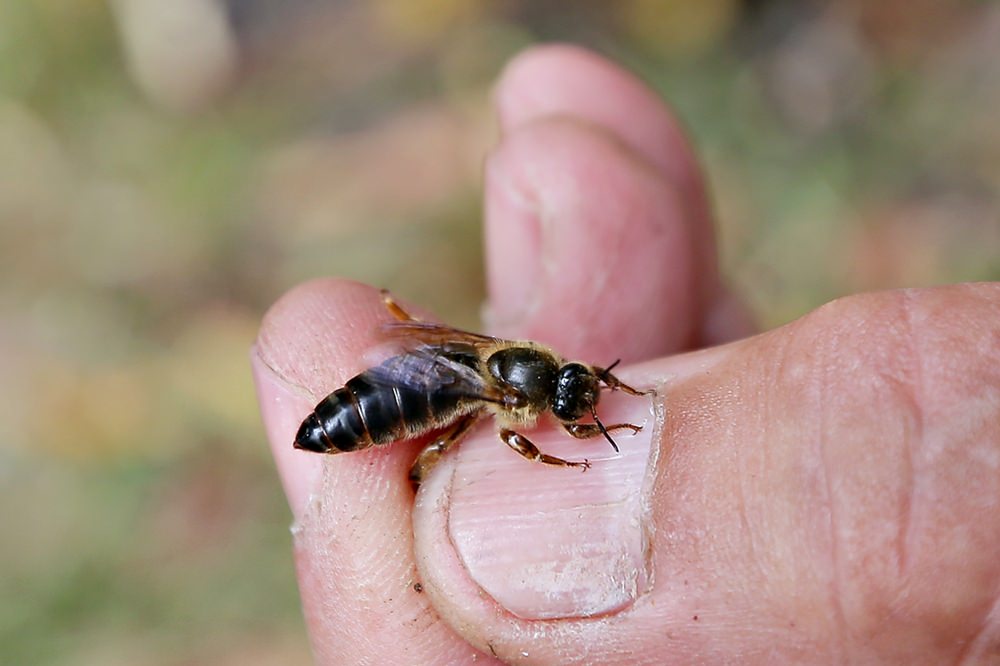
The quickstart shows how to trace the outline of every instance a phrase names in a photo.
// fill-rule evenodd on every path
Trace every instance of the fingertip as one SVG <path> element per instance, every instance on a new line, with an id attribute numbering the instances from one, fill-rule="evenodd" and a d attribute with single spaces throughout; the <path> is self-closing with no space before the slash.
<path id="1" fill-rule="evenodd" d="M 659 95 L 637 76 L 593 51 L 571 44 L 547 44 L 526 49 L 510 61 L 500 76 L 494 92 L 495 104 L 502 130 L 508 131 L 542 117 L 557 115 L 572 115 L 605 128 L 658 168 L 673 181 L 700 197 L 704 196 L 700 172 L 686 136 L 679 123 Z"/>
<path id="2" fill-rule="evenodd" d="M 525 459 L 504 446 L 493 423 L 474 432 L 437 475 L 433 473 L 414 510 L 417 549 L 421 568 L 433 586 L 453 598 L 466 593 L 468 581 L 505 611 L 525 620 L 589 617 L 617 612 L 627 607 L 646 591 L 649 582 L 644 544 L 646 514 L 642 498 L 654 440 L 655 419 L 650 398 L 615 393 L 602 400 L 601 415 L 610 424 L 637 424 L 637 432 L 613 428 L 620 450 L 615 453 L 603 437 L 576 439 L 560 429 L 537 429 L 525 434 L 540 451 L 564 460 L 590 463 L 584 472 L 578 467 L 545 465 Z M 446 591 L 452 585 L 460 586 L 453 594 Z M 527 552 L 522 545 L 533 544 Z"/>
<path id="3" fill-rule="evenodd" d="M 378 290 L 362 283 L 336 278 L 319 278 L 296 286 L 279 298 L 263 317 L 255 347 L 263 363 L 279 377 L 315 398 L 328 389 L 332 378 L 342 376 L 341 370 L 357 371 L 357 353 L 372 343 L 371 324 L 383 315 L 384 310 Z"/>
<path id="4" fill-rule="evenodd" d="M 299 424 L 321 398 L 367 367 L 366 353 L 376 342 L 381 323 L 391 319 L 377 289 L 346 280 L 324 279 L 301 284 L 283 296 L 266 315 L 251 358 L 267 434 L 297 523 L 293 531 L 303 608 L 318 663 L 461 663 L 473 653 L 432 613 L 425 596 L 414 591 L 415 572 L 412 555 L 411 511 L 413 496 L 406 477 L 418 442 L 403 442 L 335 455 L 323 455 L 293 449 L 292 442 Z M 387 631 L 371 631 L 376 623 Z"/>
<path id="5" fill-rule="evenodd" d="M 304 514 L 310 498 L 318 487 L 322 473 L 323 458 L 315 455 L 304 455 L 292 447 L 293 435 L 302 418 L 310 410 L 311 401 L 280 378 L 263 360 L 256 344 L 251 351 L 251 369 L 262 419 L 270 448 L 290 509 L 296 522 Z"/>
<path id="6" fill-rule="evenodd" d="M 502 127 L 508 129 L 537 118 L 553 114 L 576 113 L 596 121 L 602 120 L 610 129 L 614 129 L 619 120 L 602 101 L 601 97 L 625 95 L 631 103 L 639 105 L 638 112 L 647 113 L 650 107 L 662 107 L 662 102 L 633 75 L 594 52 L 572 44 L 557 43 L 537 45 L 524 50 L 509 61 L 498 80 L 494 93 L 495 102 Z"/>
<path id="7" fill-rule="evenodd" d="M 296 430 L 321 397 L 339 386 L 349 377 L 360 370 L 358 360 L 373 341 L 371 331 L 379 315 L 380 302 L 378 291 L 366 285 L 341 279 L 324 278 L 304 283 L 284 294 L 268 311 L 263 318 L 257 340 L 251 351 L 251 368 L 264 427 L 280 478 L 293 514 L 299 520 L 319 485 L 326 457 L 294 449 L 293 443 Z"/>

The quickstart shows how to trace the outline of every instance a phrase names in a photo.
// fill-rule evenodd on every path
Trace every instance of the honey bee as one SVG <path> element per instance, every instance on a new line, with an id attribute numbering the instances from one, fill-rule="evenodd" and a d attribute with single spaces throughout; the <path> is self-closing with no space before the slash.
<path id="1" fill-rule="evenodd" d="M 535 342 L 505 340 L 422 321 L 407 314 L 384 289 L 382 299 L 395 320 L 383 325 L 383 333 L 413 346 L 354 377 L 321 401 L 302 423 L 294 440 L 294 448 L 329 454 L 348 452 L 416 437 L 441 429 L 446 429 L 420 452 L 408 475 L 415 489 L 447 450 L 459 443 L 475 423 L 491 412 L 499 426 L 499 438 L 521 456 L 544 464 L 589 469 L 589 460 L 570 461 L 543 453 L 529 439 L 514 429 L 531 427 L 543 413 L 550 412 L 571 436 L 582 439 L 604 436 L 617 453 L 618 447 L 610 433 L 617 430 L 641 431 L 641 426 L 622 422 L 605 427 L 595 411 L 603 387 L 641 397 L 652 392 L 634 389 L 610 373 L 618 361 L 605 368 L 564 360 L 548 348 Z M 589 414 L 594 423 L 579 421 Z"/>

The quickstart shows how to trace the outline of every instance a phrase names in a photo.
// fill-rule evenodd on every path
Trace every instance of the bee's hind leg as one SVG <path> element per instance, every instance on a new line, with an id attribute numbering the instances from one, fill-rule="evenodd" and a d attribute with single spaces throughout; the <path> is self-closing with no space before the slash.
<path id="1" fill-rule="evenodd" d="M 395 300 L 387 289 L 382 289 L 380 293 L 384 304 L 391 314 L 399 321 L 420 321 L 403 309 Z"/>
<path id="2" fill-rule="evenodd" d="M 409 474 L 409 479 L 414 490 L 415 491 L 446 452 L 460 442 L 474 424 L 479 420 L 481 413 L 476 412 L 462 417 L 450 428 L 425 447 L 420 453 L 411 467 Z"/>
<path id="3" fill-rule="evenodd" d="M 502 441 L 519 454 L 529 460 L 551 465 L 573 467 L 581 467 L 584 471 L 592 466 L 588 460 L 576 461 L 569 461 L 543 453 L 527 437 L 509 429 L 501 429 L 499 435 Z"/>

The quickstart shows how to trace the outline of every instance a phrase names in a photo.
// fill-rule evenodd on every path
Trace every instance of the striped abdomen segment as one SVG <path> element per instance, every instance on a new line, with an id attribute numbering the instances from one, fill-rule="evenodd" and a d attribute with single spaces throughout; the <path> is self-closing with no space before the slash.
<path id="1" fill-rule="evenodd" d="M 320 402 L 302 424 L 296 436 L 294 447 L 322 453 L 348 452 L 395 441 L 420 434 L 454 418 L 462 409 L 463 397 L 443 386 L 425 386 L 411 387 L 372 382 L 371 370 L 358 375 Z"/>

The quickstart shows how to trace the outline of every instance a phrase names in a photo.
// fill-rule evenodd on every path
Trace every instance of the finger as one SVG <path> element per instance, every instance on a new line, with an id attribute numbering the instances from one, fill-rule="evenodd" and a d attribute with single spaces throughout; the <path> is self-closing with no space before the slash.
<path id="1" fill-rule="evenodd" d="M 596 449 L 574 450 L 594 463 L 587 473 L 532 465 L 481 439 L 472 440 L 422 489 L 414 515 L 416 555 L 426 588 L 439 612 L 475 646 L 490 644 L 501 658 L 526 664 L 817 663 L 983 663 L 995 657 L 1000 638 L 1000 475 L 1000 284 L 878 294 L 839 300 L 782 329 L 724 347 L 653 362 L 621 374 L 637 385 L 662 381 L 656 400 L 657 416 L 635 437 L 620 437 L 621 459 L 595 460 Z M 625 396 L 604 411 L 606 420 L 642 422 L 649 403 Z M 552 441 L 548 453 L 564 453 Z"/>
<path id="2" fill-rule="evenodd" d="M 541 118 L 568 115 L 604 128 L 660 172 L 683 193 L 710 244 L 711 230 L 703 180 L 691 147 L 680 125 L 657 94 L 635 76 L 593 52 L 572 45 L 543 45 L 524 51 L 507 65 L 496 88 L 495 101 L 502 129 L 507 132 Z"/>
<path id="3" fill-rule="evenodd" d="M 493 331 L 503 336 L 536 339 L 553 345 L 565 355 L 608 364 L 618 357 L 633 360 L 689 346 L 696 327 L 695 285 L 699 274 L 691 253 L 691 230 L 677 194 L 654 171 L 605 130 L 565 118 L 538 121 L 507 136 L 487 164 L 487 221 L 486 236 Z M 609 353 L 615 357 L 597 361 Z"/>
<path id="4" fill-rule="evenodd" d="M 686 225 L 689 246 L 682 249 L 695 259 L 690 264 L 695 275 L 692 282 L 696 291 L 691 312 L 671 312 L 672 316 L 696 321 L 700 326 L 695 344 L 712 344 L 749 334 L 753 327 L 748 311 L 723 288 L 717 274 L 715 241 L 703 182 L 696 161 L 679 125 L 658 97 L 635 77 L 593 53 L 573 46 L 539 46 L 518 56 L 507 66 L 494 95 L 505 137 L 543 118 L 568 117 L 601 128 L 662 177 L 665 186 L 674 191 L 678 207 L 669 223 Z M 512 208 L 501 187 L 512 180 L 497 178 L 501 193 L 496 202 L 492 200 L 493 179 L 487 178 L 487 257 L 492 311 L 499 322 L 516 322 L 523 316 L 524 304 L 537 287 L 530 281 L 537 269 L 518 272 L 506 270 L 511 261 L 510 250 L 527 240 L 568 231 L 586 239 L 590 229 L 585 225 L 560 218 L 558 209 L 542 208 L 551 218 L 541 229 L 529 210 Z M 622 196 L 603 182 L 587 179 L 580 168 L 568 172 L 566 177 L 585 176 L 577 184 L 588 205 Z M 530 183 L 515 194 L 520 202 L 543 203 L 548 179 L 560 178 L 559 174 L 542 175 L 543 182 Z M 532 260 L 549 268 L 548 273 L 558 274 L 560 266 L 546 257 L 528 255 L 519 262 L 530 265 Z M 595 241 L 592 253 L 579 258 L 598 266 L 604 260 Z M 667 309 L 673 303 L 659 300 L 649 303 L 648 308 Z M 537 308 L 528 312 L 529 326 L 533 317 L 546 317 L 546 312 Z M 629 219 L 608 219 L 605 226 L 626 225 Z M 650 354 L 675 351 L 660 348 Z"/>
<path id="5" fill-rule="evenodd" d="M 365 352 L 375 345 L 379 324 L 390 318 L 376 289 L 345 281 L 327 280 L 310 282 L 286 294 L 265 316 L 252 358 L 257 391 L 268 436 L 296 521 L 294 533 L 297 568 L 304 610 L 317 661 L 324 664 L 443 664 L 464 663 L 476 655 L 482 664 L 493 660 L 472 650 L 443 624 L 415 584 L 419 582 L 412 558 L 411 508 L 413 495 L 406 480 L 418 444 L 404 443 L 343 454 L 324 456 L 291 448 L 298 426 L 323 396 L 344 384 L 347 379 L 365 369 Z"/>

